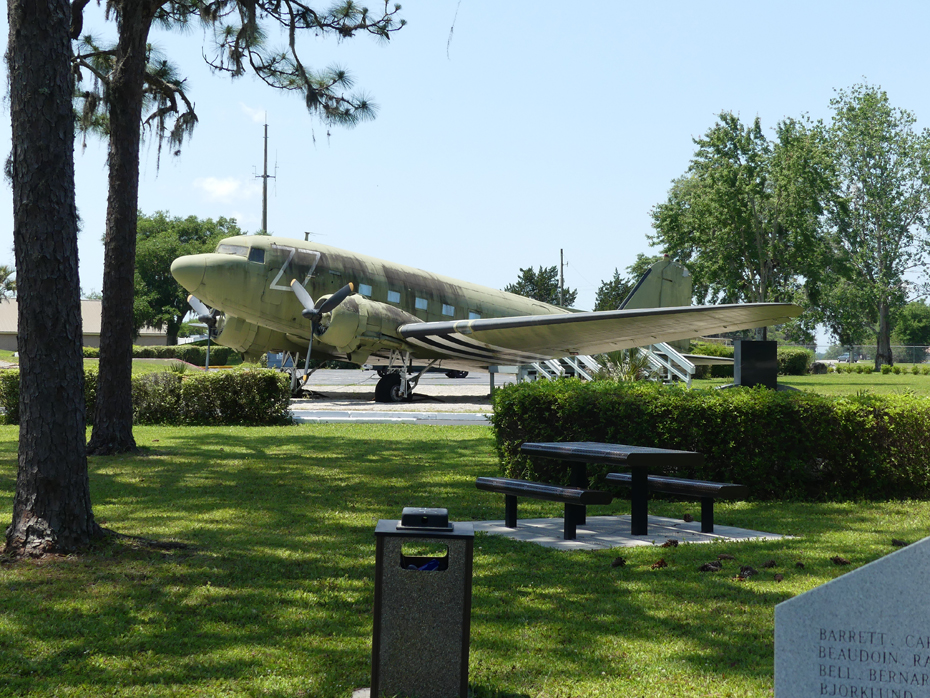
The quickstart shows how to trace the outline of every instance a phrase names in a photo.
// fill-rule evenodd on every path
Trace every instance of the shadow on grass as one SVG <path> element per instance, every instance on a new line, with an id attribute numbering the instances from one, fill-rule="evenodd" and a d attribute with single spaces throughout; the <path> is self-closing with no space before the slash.
<path id="1" fill-rule="evenodd" d="M 291 428 L 135 429 L 142 455 L 90 459 L 92 495 L 97 519 L 121 533 L 187 543 L 187 550 L 156 551 L 114 540 L 85 555 L 39 564 L 0 565 L 0 693 L 43 695 L 246 695 L 347 697 L 355 687 L 369 685 L 374 579 L 374 529 L 378 519 L 397 519 L 404 506 L 444 506 L 455 521 L 500 518 L 501 502 L 473 487 L 476 476 L 496 473 L 497 461 L 488 429 L 481 427 L 390 427 L 323 425 Z M 470 675 L 476 698 L 524 698 L 531 695 L 589 695 L 600 684 L 658 696 L 644 688 L 660 670 L 687 684 L 702 676 L 718 684 L 741 680 L 734 694 L 763 695 L 771 691 L 774 604 L 842 573 L 827 558 L 842 553 L 858 565 L 882 554 L 885 521 L 915 520 L 914 505 L 721 504 L 719 522 L 805 536 L 785 541 L 621 551 L 628 564 L 613 568 L 618 551 L 565 552 L 483 535 L 476 537 Z M 13 492 L 15 437 L 0 431 L 0 490 Z M 719 573 L 703 574 L 697 568 L 724 550 L 738 556 Z M 747 582 L 734 579 L 743 563 L 761 572 Z M 859 537 L 855 550 L 843 549 L 845 530 Z M 655 502 L 656 513 L 671 512 L 681 503 Z M 773 571 L 762 567 L 768 558 L 778 562 Z M 660 556 L 668 566 L 651 569 Z"/>

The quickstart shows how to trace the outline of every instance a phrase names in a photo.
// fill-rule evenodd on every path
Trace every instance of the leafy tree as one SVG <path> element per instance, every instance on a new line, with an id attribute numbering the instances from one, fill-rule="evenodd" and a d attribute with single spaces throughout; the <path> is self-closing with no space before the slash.
<path id="1" fill-rule="evenodd" d="M 250 70 L 271 87 L 300 92 L 309 111 L 327 123 L 350 126 L 374 116 L 374 105 L 364 96 L 347 94 L 353 81 L 346 71 L 337 67 L 314 72 L 301 60 L 297 48 L 297 34 L 336 35 L 343 40 L 364 32 L 385 40 L 405 23 L 396 19 L 400 6 L 389 9 L 387 1 L 380 16 L 350 0 L 343 0 L 324 12 L 298 0 L 282 3 L 278 0 L 106 0 L 107 17 L 116 18 L 117 43 L 109 48 L 85 35 L 74 57 L 74 69 L 79 83 L 87 72 L 91 77 L 89 89 L 78 92 L 82 126 L 106 133 L 109 141 L 109 186 L 105 246 L 98 397 L 89 449 L 92 454 L 109 454 L 133 450 L 131 395 L 131 348 L 135 313 L 133 297 L 140 140 L 143 126 L 176 153 L 198 119 L 173 66 L 153 54 L 147 38 L 153 25 L 181 29 L 196 19 L 214 28 L 215 46 L 205 55 L 211 68 L 236 79 Z M 71 37 L 78 40 L 83 30 L 83 10 L 90 0 L 74 0 Z M 287 36 L 286 47 L 278 50 L 267 40 L 276 30 Z"/>
<path id="2" fill-rule="evenodd" d="M 618 270 L 615 268 L 612 278 L 601 283 L 596 293 L 594 310 L 599 311 L 614 310 L 618 309 L 629 293 L 632 288 L 632 284 L 625 277 L 621 277 Z"/>
<path id="3" fill-rule="evenodd" d="M 534 271 L 532 267 L 520 269 L 520 275 L 517 282 L 505 286 L 504 291 L 534 299 L 548 304 L 559 305 L 559 277 L 557 265 L 547 268 L 539 267 L 538 271 Z M 562 295 L 562 306 L 570 307 L 575 303 L 577 296 L 577 289 L 564 288 Z"/>
<path id="4" fill-rule="evenodd" d="M 634 286 L 646 272 L 656 263 L 660 261 L 663 257 L 662 255 L 646 255 L 643 253 L 637 253 L 636 259 L 631 265 L 627 267 L 628 279 Z"/>
<path id="5" fill-rule="evenodd" d="M 930 346 L 930 308 L 924 300 L 909 303 L 899 310 L 894 317 L 894 329 L 892 335 L 893 341 L 897 344 L 908 346 Z"/>
<path id="6" fill-rule="evenodd" d="M 15 270 L 8 266 L 4 265 L 0 265 L 0 299 L 3 299 L 15 297 L 16 291 Z"/>
<path id="7" fill-rule="evenodd" d="M 170 272 L 171 261 L 181 256 L 212 251 L 220 239 L 242 234 L 234 220 L 221 218 L 216 221 L 209 219 L 202 221 L 193 216 L 183 219 L 178 217 L 170 218 L 166 212 L 158 212 L 151 216 L 140 215 L 138 221 L 136 257 L 134 319 L 135 332 L 145 326 L 166 330 L 168 345 L 176 344 L 181 324 L 190 307 L 187 302 L 187 292 L 175 281 Z"/>
<path id="8" fill-rule="evenodd" d="M 18 287 L 18 347 L 20 355 L 20 419 L 17 479 L 12 521 L 6 532 L 6 552 L 34 556 L 52 552 L 66 552 L 82 548 L 102 532 L 92 514 L 86 454 L 77 238 L 78 228 L 74 183 L 74 124 L 71 102 L 70 44 L 69 39 L 70 6 L 68 0 L 9 0 L 9 39 L 6 56 L 10 79 L 9 94 L 13 139 L 9 167 L 13 191 L 13 228 Z"/>
<path id="9" fill-rule="evenodd" d="M 790 300 L 803 282 L 814 293 L 823 259 L 819 235 L 823 196 L 829 184 L 829 165 L 822 147 L 819 129 L 789 118 L 777 124 L 773 142 L 765 137 L 758 117 L 747 127 L 731 112 L 722 112 L 714 126 L 693 143 L 698 146 L 686 174 L 674 182 L 667 199 L 652 210 L 654 233 L 649 243 L 663 247 L 667 253 L 685 263 L 693 275 L 695 299 L 699 302 L 762 302 Z"/>
<path id="10" fill-rule="evenodd" d="M 639 252 L 634 263 L 626 268 L 627 276 L 621 277 L 616 267 L 613 276 L 610 280 L 602 282 L 596 293 L 594 311 L 615 310 L 619 308 L 645 272 L 654 264 L 662 258 L 657 255 L 648 256 Z"/>
<path id="11" fill-rule="evenodd" d="M 861 285 L 841 276 L 831 275 L 825 285 L 817 315 L 832 335 L 838 344 L 844 347 L 851 347 L 865 343 L 870 337 L 874 337 L 875 328 L 870 314 L 872 310 Z"/>
<path id="12" fill-rule="evenodd" d="M 892 107 L 885 91 L 876 86 L 859 83 L 848 90 L 839 90 L 831 101 L 833 117 L 828 133 L 828 145 L 836 173 L 836 186 L 830 202 L 829 217 L 834 245 L 845 254 L 851 273 L 845 278 L 855 286 L 858 302 L 867 309 L 867 315 L 876 322 L 877 349 L 875 367 L 893 363 L 890 338 L 892 311 L 906 301 L 904 273 L 924 266 L 928 241 L 927 226 L 930 209 L 930 131 L 915 129 L 915 117 L 911 112 Z"/>

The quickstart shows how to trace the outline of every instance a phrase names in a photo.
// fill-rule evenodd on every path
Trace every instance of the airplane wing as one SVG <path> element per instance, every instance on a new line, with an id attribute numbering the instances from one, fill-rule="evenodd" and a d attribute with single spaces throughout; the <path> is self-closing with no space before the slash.
<path id="1" fill-rule="evenodd" d="M 704 335 L 780 324 L 801 314 L 801 307 L 786 303 L 762 303 L 710 306 L 693 306 L 527 316 L 440 322 L 413 323 L 400 326 L 397 330 L 407 342 L 435 355 L 488 365 L 516 365 L 579 354 L 595 354 Z"/>

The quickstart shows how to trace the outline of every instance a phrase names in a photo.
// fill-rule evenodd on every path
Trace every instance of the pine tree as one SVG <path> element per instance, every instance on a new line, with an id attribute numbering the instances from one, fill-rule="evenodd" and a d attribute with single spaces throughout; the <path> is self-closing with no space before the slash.
<path id="1" fill-rule="evenodd" d="M 133 299 L 139 171 L 139 152 L 142 128 L 148 128 L 175 153 L 198 120 L 180 82 L 168 62 L 152 60 L 148 39 L 152 25 L 181 28 L 196 19 L 213 25 L 216 42 L 207 61 L 213 69 L 235 78 L 252 71 L 269 86 L 300 93 L 310 113 L 329 124 L 352 126 L 375 115 L 375 107 L 366 97 L 347 93 L 353 82 L 347 71 L 335 68 L 314 71 L 305 66 L 298 53 L 296 37 L 302 33 L 337 35 L 343 39 L 366 33 L 385 41 L 405 24 L 396 17 L 401 6 L 384 4 L 383 11 L 374 15 L 351 0 L 346 0 L 322 12 L 299 0 L 283 3 L 273 0 L 107 0 L 107 16 L 116 19 L 118 39 L 115 46 L 103 49 L 96 40 L 85 36 L 74 60 L 76 73 L 91 75 L 91 89 L 77 93 L 82 105 L 81 125 L 106 133 L 109 141 L 109 188 L 106 226 L 98 398 L 88 452 L 101 455 L 134 450 L 131 398 L 131 347 L 133 336 Z M 83 10 L 90 0 L 75 0 L 72 10 L 71 38 L 78 39 L 83 31 Z M 279 50 L 266 40 L 277 29 L 287 35 L 287 45 Z"/>

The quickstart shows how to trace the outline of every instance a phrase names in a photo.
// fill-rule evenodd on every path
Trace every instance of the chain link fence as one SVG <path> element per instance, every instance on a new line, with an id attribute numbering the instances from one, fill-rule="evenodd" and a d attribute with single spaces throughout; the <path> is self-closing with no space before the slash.
<path id="1" fill-rule="evenodd" d="M 814 351 L 816 360 L 825 361 L 850 362 L 848 363 L 863 362 L 874 363 L 877 350 L 876 345 L 854 345 L 850 346 L 830 345 L 822 345 L 812 346 L 808 345 L 801 347 Z M 930 346 L 916 346 L 892 345 L 893 363 L 912 364 L 930 363 Z"/>

